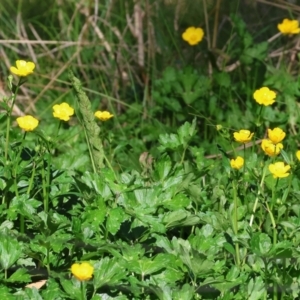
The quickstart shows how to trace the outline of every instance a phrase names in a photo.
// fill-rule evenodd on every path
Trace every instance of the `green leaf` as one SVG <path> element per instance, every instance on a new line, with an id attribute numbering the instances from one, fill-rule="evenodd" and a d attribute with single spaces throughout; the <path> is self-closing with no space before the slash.
<path id="1" fill-rule="evenodd" d="M 259 255 L 266 256 L 270 250 L 272 246 L 272 243 L 270 238 L 267 234 L 259 232 L 258 233 L 254 233 L 251 239 L 251 243 L 250 241 L 252 251 L 257 254 Z"/>
<path id="2" fill-rule="evenodd" d="M 227 242 L 226 241 L 223 245 L 226 250 L 233 255 L 235 255 L 235 250 L 233 246 L 231 246 L 233 245 Z"/>
<path id="3" fill-rule="evenodd" d="M 166 214 L 165 215 L 163 219 L 163 223 L 165 224 L 166 228 L 172 227 L 180 224 L 180 221 L 182 221 L 187 218 L 188 214 L 188 212 L 184 210 L 180 209 L 182 210 L 178 210 L 170 212 Z"/>
<path id="4" fill-rule="evenodd" d="M 169 253 L 175 253 L 175 250 L 174 252 L 173 247 L 169 239 L 168 238 L 161 235 L 155 234 L 153 234 L 153 237 L 156 238 L 156 242 L 155 244 L 159 247 L 163 248 L 164 249 Z"/>
<path id="5" fill-rule="evenodd" d="M 175 69 L 172 67 L 168 67 L 164 70 L 163 75 L 163 80 L 167 82 L 172 82 L 176 80 L 176 76 Z"/>
<path id="6" fill-rule="evenodd" d="M 60 282 L 65 292 L 73 299 L 78 300 L 82 300 L 81 291 L 81 282 L 78 280 L 74 278 L 71 279 L 73 280 L 61 278 Z M 83 284 L 86 284 L 84 281 Z"/>
<path id="7" fill-rule="evenodd" d="M 14 225 L 13 222 L 12 222 L 8 220 L 4 221 L 0 226 L 0 231 L 4 232 L 2 231 L 6 232 L 6 230 L 10 230 L 12 229 Z"/>
<path id="8" fill-rule="evenodd" d="M 35 288 L 26 288 L 24 291 L 24 293 L 22 299 L 25 300 L 43 300 L 43 299 L 39 293 L 39 291 Z"/>
<path id="9" fill-rule="evenodd" d="M 121 246 L 122 250 L 122 257 L 127 261 L 137 260 L 140 256 L 143 256 L 145 251 L 142 246 L 141 244 L 128 245 L 128 244 L 124 242 Z"/>
<path id="10" fill-rule="evenodd" d="M 2 178 L 0 178 L 0 190 L 2 190 L 2 192 L 5 188 L 7 184 L 5 180 Z"/>
<path id="11" fill-rule="evenodd" d="M 18 241 L 11 237 L 6 235 L 1 235 L 0 238 L 0 263 L 3 268 L 7 270 L 9 268 L 19 259 L 22 253 L 22 249 L 20 244 Z"/>
<path id="12" fill-rule="evenodd" d="M 16 270 L 7 280 L 9 282 L 31 282 L 31 278 L 29 274 L 27 273 L 27 269 L 21 268 Z"/>
<path id="13" fill-rule="evenodd" d="M 84 217 L 86 218 L 85 222 L 90 223 L 92 223 L 98 226 L 104 222 L 107 211 L 107 209 L 105 203 L 102 199 L 99 199 L 97 202 L 97 208 L 95 207 L 87 207 L 85 212 L 84 213 Z"/>
<path id="14" fill-rule="evenodd" d="M 176 300 L 190 300 L 194 299 L 195 292 L 193 287 L 188 284 L 184 284 L 180 290 L 178 290 L 174 291 L 173 295 L 173 299 Z"/>
<path id="15" fill-rule="evenodd" d="M 111 190 L 110 189 L 106 182 L 106 181 L 110 182 L 114 182 L 115 179 L 113 174 L 109 173 L 107 170 L 103 169 L 102 172 L 102 176 L 99 176 L 99 174 L 95 174 L 87 171 L 82 175 L 81 180 L 84 184 L 90 188 L 95 191 L 105 199 L 107 199 L 112 196 Z M 104 177 L 106 180 L 105 182 L 103 179 Z"/>
<path id="16" fill-rule="evenodd" d="M 171 210 L 176 210 L 184 208 L 187 208 L 191 203 L 191 199 L 185 195 L 180 193 L 175 196 L 174 197 L 163 202 L 163 206 Z"/>
<path id="17" fill-rule="evenodd" d="M 36 208 L 37 208 L 42 205 L 41 201 L 36 200 L 29 197 L 29 195 L 25 194 L 23 194 L 19 196 L 15 196 L 10 204 L 9 210 L 15 211 L 17 210 L 20 214 L 25 216 L 31 219 L 36 212 Z"/>
<path id="18" fill-rule="evenodd" d="M 170 158 L 167 156 L 163 156 L 155 165 L 155 172 L 158 176 L 159 180 L 165 180 L 169 174 L 172 168 L 172 164 Z"/>
<path id="19" fill-rule="evenodd" d="M 51 300 L 56 299 L 54 300 L 66 299 L 67 297 L 67 295 L 60 289 L 60 285 L 53 279 L 52 278 L 48 278 L 47 283 L 47 288 L 42 290 L 42 296 L 44 300 Z"/>
<path id="20" fill-rule="evenodd" d="M 221 293 L 225 293 L 227 292 L 234 287 L 238 286 L 244 283 L 245 283 L 248 278 L 248 275 L 244 274 L 245 275 L 241 275 L 237 278 L 235 278 L 235 280 L 228 282 L 222 278 L 217 283 L 213 283 L 210 285 L 218 289 Z M 230 298 L 228 299 L 232 299 L 234 298 Z"/>
<path id="21" fill-rule="evenodd" d="M 182 144 L 185 148 L 191 139 L 196 133 L 196 118 L 194 118 L 192 124 L 188 122 L 185 122 L 178 130 L 178 134 L 180 143 Z"/>
<path id="22" fill-rule="evenodd" d="M 257 300 L 264 299 L 266 296 L 265 284 L 260 276 L 257 277 L 256 276 L 254 280 L 252 277 L 248 285 L 248 295 L 247 299 L 252 300 Z M 265 297 L 262 296 L 265 294 Z"/>
<path id="23" fill-rule="evenodd" d="M 16 296 L 11 295 L 10 290 L 8 289 L 9 288 L 3 285 L 1 285 L 0 288 L 0 297 L 1 299 L 10 300 L 15 300 L 16 298 Z"/>
<path id="24" fill-rule="evenodd" d="M 226 280 L 230 281 L 234 281 L 239 276 L 240 272 L 239 268 L 235 266 L 234 267 L 233 265 L 229 271 L 226 276 Z"/>
<path id="25" fill-rule="evenodd" d="M 268 46 L 268 42 L 264 42 L 260 43 L 255 45 L 255 46 L 245 49 L 243 55 L 247 56 L 250 58 L 254 58 L 258 60 L 262 61 L 266 58 L 267 54 Z"/>
<path id="26" fill-rule="evenodd" d="M 179 138 L 177 134 L 160 134 L 159 137 L 159 142 L 161 146 L 159 148 L 160 150 L 171 149 L 175 149 L 181 145 Z"/>
<path id="27" fill-rule="evenodd" d="M 214 77 L 218 84 L 223 87 L 228 88 L 230 87 L 231 83 L 230 75 L 228 73 L 224 72 L 222 72 L 214 74 Z"/>
<path id="28" fill-rule="evenodd" d="M 134 260 L 128 263 L 127 266 L 130 271 L 134 272 L 143 276 L 151 274 L 156 272 L 166 267 L 170 261 L 168 256 L 167 256 L 163 254 L 155 257 L 154 260 L 153 259 L 144 257 L 138 260 Z"/>
<path id="29" fill-rule="evenodd" d="M 123 279 L 126 279 L 127 274 L 125 269 L 123 265 L 119 264 L 118 259 L 116 258 L 109 259 L 111 258 L 106 257 L 99 261 L 94 264 L 94 269 L 95 269 L 94 273 L 93 284 L 95 289 L 97 289 L 104 285 L 113 285 L 117 283 L 120 284 Z"/>
<path id="30" fill-rule="evenodd" d="M 121 224 L 127 219 L 127 217 L 124 212 L 124 210 L 120 207 L 116 207 L 118 208 L 114 208 L 109 211 L 109 214 L 106 225 L 109 232 L 114 235 L 117 233 L 120 228 Z"/>

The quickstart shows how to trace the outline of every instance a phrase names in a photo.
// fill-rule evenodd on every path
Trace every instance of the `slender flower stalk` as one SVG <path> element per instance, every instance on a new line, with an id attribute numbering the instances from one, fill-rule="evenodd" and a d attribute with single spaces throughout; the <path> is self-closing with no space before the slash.
<path id="1" fill-rule="evenodd" d="M 238 207 L 237 188 L 237 184 L 236 179 L 234 179 L 232 184 L 233 188 L 233 203 L 234 207 L 233 220 L 233 229 L 235 236 L 236 239 L 238 239 Z M 236 264 L 239 266 L 241 262 L 240 257 L 239 245 L 238 241 L 235 241 L 235 248 L 236 260 Z"/>
<path id="2" fill-rule="evenodd" d="M 76 279 L 80 281 L 81 289 L 81 298 L 82 300 L 86 300 L 86 291 L 85 287 L 86 287 L 85 281 L 87 281 L 91 279 L 93 275 L 94 271 L 94 267 L 89 263 L 88 262 L 84 262 L 82 263 L 74 263 L 71 267 L 71 272 Z"/>
<path id="3" fill-rule="evenodd" d="M 11 117 L 17 94 L 20 87 L 24 82 L 23 78 L 33 73 L 33 72 L 35 68 L 35 64 L 32 62 L 27 62 L 23 60 L 17 60 L 16 62 L 16 66 L 17 67 L 13 66 L 10 67 L 10 71 L 14 74 L 20 77 L 18 84 L 16 85 L 15 90 L 12 83 L 13 79 L 14 78 L 10 75 L 8 78 L 8 86 L 12 94 L 11 99 L 11 104 L 7 112 L 6 140 L 5 147 L 5 159 L 6 161 L 8 157 L 9 139 L 10 133 Z"/>
<path id="4" fill-rule="evenodd" d="M 11 117 L 17 94 L 20 86 L 21 86 L 21 80 L 20 78 L 19 82 L 16 87 L 15 91 L 12 90 L 12 85 L 8 85 L 11 86 L 12 97 L 11 98 L 11 104 L 7 112 L 6 131 L 6 135 L 5 152 L 5 160 L 7 160 L 8 156 L 8 152 L 10 136 L 10 135 Z"/>

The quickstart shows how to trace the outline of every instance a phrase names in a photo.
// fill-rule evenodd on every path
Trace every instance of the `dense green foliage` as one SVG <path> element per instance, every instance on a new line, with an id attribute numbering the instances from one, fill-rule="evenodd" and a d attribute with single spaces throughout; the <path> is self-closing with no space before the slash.
<path id="1" fill-rule="evenodd" d="M 277 24 L 285 18 L 296 19 L 297 5 L 287 3 L 277 7 L 255 1 L 196 0 L 192 1 L 57 1 L 1 1 L 1 73 L 0 154 L 0 299 L 119 299 L 183 300 L 202 299 L 298 299 L 300 294 L 300 196 L 299 192 L 300 162 L 298 131 L 300 84 L 298 73 L 297 35 L 283 35 L 278 32 Z M 273 128 L 281 128 L 286 134 L 280 154 L 269 157 L 260 144 Z M 84 281 L 77 280 L 69 271 L 73 263 L 87 262 L 95 268 L 92 279 Z M 10 76 L 10 67 L 19 59 L 35 62 L 34 73 L 24 77 Z M 203 41 L 192 47 L 182 39 L 182 34 L 188 26 L 202 27 L 205 33 Z M 276 92 L 276 102 L 269 106 L 258 105 L 252 94 L 262 87 L 267 87 Z M 64 102 L 72 106 L 76 112 L 67 122 L 54 117 L 52 106 Z M 39 120 L 38 126 L 32 130 L 19 124 L 18 117 L 30 114 Z M 276 178 L 270 166 L 279 162 L 291 167 L 287 175 Z M 238 143 L 233 133 L 248 129 L 254 136 L 249 143 Z M 107 110 L 115 116 L 107 121 L 95 120 L 95 110 Z M 242 156 L 245 163 L 238 169 L 234 168 L 231 160 Z"/>

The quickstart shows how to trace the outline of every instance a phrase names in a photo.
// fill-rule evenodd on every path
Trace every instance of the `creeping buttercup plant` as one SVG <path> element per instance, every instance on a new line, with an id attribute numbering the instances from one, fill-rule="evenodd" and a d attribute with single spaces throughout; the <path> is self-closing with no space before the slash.
<path id="1" fill-rule="evenodd" d="M 68 70 L 65 75 L 69 95 L 56 99 L 42 114 L 38 109 L 16 116 L 14 108 L 20 105 L 22 88 L 31 89 L 30 80 L 38 80 L 37 74 L 44 72 L 40 65 L 26 60 L 17 60 L 7 81 L 9 94 L 1 103 L 2 147 L 0 151 L 0 296 L 4 299 L 142 299 L 188 299 L 298 299 L 300 292 L 299 178 L 300 159 L 297 118 L 299 114 L 296 98 L 299 94 L 299 81 L 289 77 L 288 86 L 276 77 L 271 59 L 266 61 L 269 48 L 282 37 L 284 44 L 300 32 L 297 20 L 286 19 L 274 26 L 274 36 L 257 43 L 239 16 L 232 16 L 232 41 L 224 46 L 228 52 L 220 56 L 224 61 L 216 60 L 212 49 L 204 49 L 210 45 L 209 29 L 199 24 L 190 24 L 177 33 L 184 51 L 177 54 L 182 58 L 177 65 L 168 66 L 145 89 L 143 117 L 139 116 L 140 103 L 128 104 L 128 108 L 120 107 L 120 101 L 109 102 L 109 92 L 103 96 L 103 107 L 96 107 L 93 96 L 83 80 L 88 73 Z M 198 50 L 209 56 L 209 70 L 197 68 Z M 190 50 L 195 58 L 195 64 L 183 59 Z M 264 70 L 256 78 L 252 77 L 260 70 Z M 105 80 L 100 84 L 105 88 Z"/>

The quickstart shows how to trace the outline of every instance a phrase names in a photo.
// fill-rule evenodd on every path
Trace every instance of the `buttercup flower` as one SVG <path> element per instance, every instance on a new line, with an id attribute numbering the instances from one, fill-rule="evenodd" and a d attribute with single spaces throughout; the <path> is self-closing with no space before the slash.
<path id="1" fill-rule="evenodd" d="M 67 103 L 63 102 L 64 103 L 54 105 L 53 108 L 53 115 L 54 117 L 64 121 L 68 121 L 70 118 L 74 113 L 74 109 Z"/>
<path id="2" fill-rule="evenodd" d="M 35 64 L 32 62 L 27 62 L 23 60 L 17 60 L 16 63 L 16 67 L 14 66 L 10 67 L 10 71 L 14 74 L 18 76 L 20 76 L 24 77 L 30 75 L 28 74 L 32 74 L 35 67 Z"/>
<path id="3" fill-rule="evenodd" d="M 300 151 L 299 149 L 296 153 L 296 156 L 299 161 L 300 161 Z"/>
<path id="4" fill-rule="evenodd" d="M 241 130 L 238 132 L 234 132 L 234 139 L 238 142 L 242 143 L 246 143 L 250 141 L 251 141 L 252 138 L 254 133 L 252 133 L 248 130 Z"/>
<path id="5" fill-rule="evenodd" d="M 95 115 L 95 117 L 102 121 L 106 121 L 113 117 L 113 114 L 112 114 L 107 111 L 96 111 L 94 115 Z"/>
<path id="6" fill-rule="evenodd" d="M 290 165 L 284 165 L 284 162 L 277 162 L 273 164 L 270 164 L 269 166 L 269 170 L 273 175 L 274 178 L 283 178 L 289 176 L 290 173 L 288 172 L 290 169 L 291 168 Z"/>
<path id="7" fill-rule="evenodd" d="M 25 115 L 27 116 L 19 117 L 16 120 L 20 128 L 26 131 L 32 131 L 38 126 L 39 122 L 38 120 L 30 115 Z"/>
<path id="8" fill-rule="evenodd" d="M 280 153 L 281 149 L 283 149 L 283 145 L 281 143 L 273 144 L 271 140 L 267 139 L 263 139 L 261 145 L 261 147 L 265 153 L 266 154 L 271 157 L 276 156 Z"/>
<path id="9" fill-rule="evenodd" d="M 266 106 L 272 105 L 275 101 L 276 95 L 276 93 L 268 88 L 269 87 L 262 87 L 254 92 L 253 97 L 258 104 Z"/>
<path id="10" fill-rule="evenodd" d="M 188 27 L 182 35 L 183 40 L 184 40 L 190 44 L 192 46 L 196 45 L 203 40 L 204 32 L 202 28 Z"/>
<path id="11" fill-rule="evenodd" d="M 272 129 L 274 130 L 268 129 L 268 136 L 271 141 L 275 144 L 279 143 L 280 142 L 285 138 L 286 134 L 281 128 L 279 128 L 275 127 L 277 128 Z"/>
<path id="12" fill-rule="evenodd" d="M 77 279 L 81 281 L 85 281 L 91 279 L 94 271 L 94 267 L 90 264 L 86 262 L 82 262 L 84 263 L 76 263 L 71 266 L 71 272 Z"/>
<path id="13" fill-rule="evenodd" d="M 230 160 L 230 164 L 233 169 L 239 169 L 243 167 L 244 163 L 244 159 L 242 157 L 238 156 L 237 157 L 236 159 L 232 159 Z"/>
<path id="14" fill-rule="evenodd" d="M 280 32 L 285 35 L 289 35 L 296 34 L 300 33 L 299 22 L 296 20 L 294 20 L 284 19 L 282 23 L 278 24 L 277 27 Z"/>

